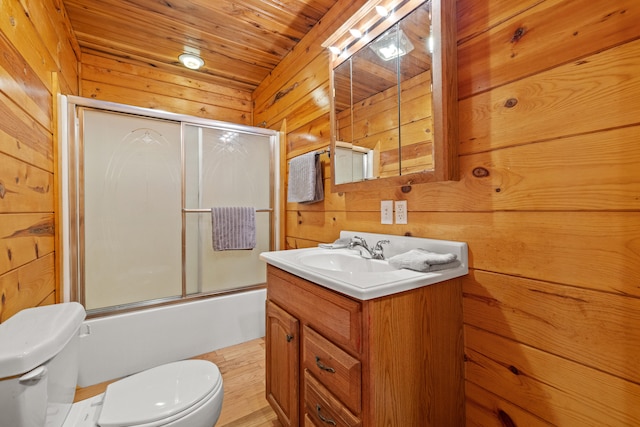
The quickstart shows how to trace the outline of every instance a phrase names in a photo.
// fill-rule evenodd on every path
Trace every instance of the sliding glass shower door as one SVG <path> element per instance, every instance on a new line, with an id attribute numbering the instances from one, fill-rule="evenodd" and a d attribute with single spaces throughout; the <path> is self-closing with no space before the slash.
<path id="1" fill-rule="evenodd" d="M 86 309 L 124 305 L 137 302 L 181 295 L 181 163 L 180 124 L 163 120 L 86 109 L 82 112 L 83 138 L 82 193 L 84 264 L 84 299 Z"/>
<path id="2" fill-rule="evenodd" d="M 274 249 L 275 223 L 273 177 L 277 134 L 271 131 L 204 120 L 190 122 L 177 115 L 175 120 L 130 113 L 136 108 L 123 106 L 123 111 L 104 110 L 99 108 L 77 107 L 78 139 L 71 147 L 70 210 L 71 246 L 71 281 L 77 284 L 77 298 L 89 312 L 103 312 L 182 299 L 201 294 L 217 294 L 264 285 L 266 279 L 265 265 L 259 258 L 260 252 Z M 253 207 L 256 211 L 256 248 L 249 250 L 214 251 L 212 241 L 212 207 Z"/>
<path id="3" fill-rule="evenodd" d="M 186 239 L 185 256 L 187 293 L 214 292 L 250 285 L 263 283 L 267 280 L 264 264 L 258 257 L 260 252 L 270 250 L 272 182 L 270 169 L 271 150 L 268 137 L 264 135 L 255 135 L 229 130 L 190 125 L 184 125 L 185 173 L 185 203 Z M 256 248 L 252 250 L 214 251 L 212 245 L 212 217 L 210 211 L 212 207 L 252 207 L 256 209 Z"/>

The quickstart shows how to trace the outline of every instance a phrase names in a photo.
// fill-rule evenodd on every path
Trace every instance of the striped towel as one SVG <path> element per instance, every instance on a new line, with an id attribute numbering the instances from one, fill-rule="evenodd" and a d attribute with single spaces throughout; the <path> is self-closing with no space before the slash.
<path id="1" fill-rule="evenodd" d="M 216 251 L 233 250 L 249 250 L 256 247 L 256 233 L 255 208 L 251 207 L 215 207 L 211 209 L 212 215 L 212 234 L 213 248 Z"/>

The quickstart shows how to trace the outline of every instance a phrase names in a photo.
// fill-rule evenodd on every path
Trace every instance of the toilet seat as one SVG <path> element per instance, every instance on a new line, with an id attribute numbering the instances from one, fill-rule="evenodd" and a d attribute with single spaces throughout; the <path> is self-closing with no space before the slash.
<path id="1" fill-rule="evenodd" d="M 206 360 L 184 360 L 163 365 L 147 370 L 108 385 L 98 423 L 99 427 L 155 427 L 164 425 L 193 412 L 213 398 L 222 389 L 222 378 L 216 365 Z"/>

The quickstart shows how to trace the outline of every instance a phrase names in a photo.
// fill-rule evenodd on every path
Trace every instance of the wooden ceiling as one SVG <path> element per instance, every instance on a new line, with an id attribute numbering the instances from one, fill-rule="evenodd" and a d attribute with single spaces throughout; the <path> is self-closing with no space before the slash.
<path id="1" fill-rule="evenodd" d="M 205 74 L 218 83 L 228 86 L 252 91 L 338 0 L 63 0 L 82 51 L 152 64 L 158 67 L 173 67 L 176 72 L 184 73 L 185 69 L 178 61 L 178 56 L 185 52 L 199 52 L 199 56 L 205 61 L 205 66 L 198 71 L 186 71 Z"/>

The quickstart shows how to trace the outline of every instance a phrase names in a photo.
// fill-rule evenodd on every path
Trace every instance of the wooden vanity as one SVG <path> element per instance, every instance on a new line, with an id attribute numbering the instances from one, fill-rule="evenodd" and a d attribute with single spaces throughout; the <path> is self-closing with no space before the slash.
<path id="1" fill-rule="evenodd" d="M 406 291 L 368 300 L 360 300 L 313 283 L 268 264 L 267 270 L 266 345 L 266 396 L 283 425 L 312 427 L 345 426 L 447 427 L 464 425 L 464 393 L 461 278 L 456 278 Z"/>

